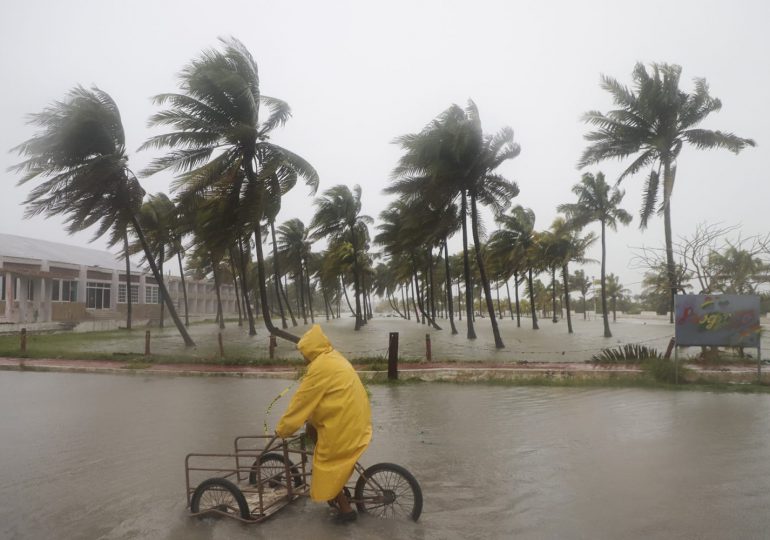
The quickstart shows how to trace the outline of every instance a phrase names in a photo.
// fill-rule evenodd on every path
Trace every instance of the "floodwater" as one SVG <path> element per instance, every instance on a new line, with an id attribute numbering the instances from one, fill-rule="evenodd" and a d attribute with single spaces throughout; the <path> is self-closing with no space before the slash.
<path id="1" fill-rule="evenodd" d="M 553 324 L 550 319 L 539 319 L 540 330 L 532 330 L 530 318 L 522 318 L 520 329 L 510 318 L 500 319 L 500 330 L 506 348 L 498 350 L 495 346 L 488 318 L 477 318 L 475 325 L 477 340 L 466 339 L 466 321 L 455 321 L 459 334 L 452 335 L 448 320 L 439 319 L 440 331 L 418 323 L 397 318 L 376 317 L 356 333 L 352 317 L 328 321 L 316 318 L 337 349 L 350 358 L 387 358 L 389 332 L 399 332 L 399 356 L 404 359 L 425 359 L 426 347 L 426 334 L 430 335 L 433 360 L 511 362 L 516 361 L 539 362 L 585 362 L 604 348 L 630 343 L 638 343 L 653 347 L 663 353 L 673 333 L 673 326 L 664 318 L 619 318 L 617 322 L 610 322 L 613 338 L 604 338 L 601 318 L 584 319 L 579 314 L 573 318 L 574 334 L 568 334 L 565 319 Z M 180 353 L 207 358 L 217 354 L 217 326 L 212 323 L 193 324 L 189 329 L 198 346 L 193 350 L 185 349 L 177 330 L 171 325 L 163 329 L 152 329 L 152 353 L 169 355 Z M 224 349 L 229 353 L 264 358 L 268 357 L 268 334 L 257 320 L 257 336 L 248 336 L 248 329 L 229 321 L 223 333 Z M 116 352 L 141 354 L 144 350 L 144 330 L 140 329 L 113 343 L 85 342 L 83 352 Z M 276 357 L 302 361 L 294 345 L 279 339 Z M 297 335 L 304 333 L 310 325 L 301 325 L 287 329 Z M 763 334 L 763 349 L 770 350 L 770 333 Z M 686 355 L 688 350 L 682 349 L 679 354 Z M 754 356 L 754 350 L 746 350 Z"/>
<path id="2" fill-rule="evenodd" d="M 261 433 L 267 405 L 291 381 L 223 378 L 155 377 L 50 373 L 0 372 L 0 539 L 196 539 L 311 538 L 324 539 L 607 538 L 768 538 L 770 527 L 770 396 L 628 389 L 529 388 L 479 385 L 427 384 L 371 387 L 375 439 L 362 460 L 365 465 L 387 460 L 408 467 L 423 486 L 424 510 L 420 522 L 389 522 L 363 517 L 347 527 L 331 524 L 327 507 L 303 499 L 292 504 L 261 525 L 244 525 L 233 520 L 200 520 L 187 516 L 183 459 L 188 452 L 228 452 L 236 435 Z M 288 395 L 277 403 L 269 419 L 271 427 L 288 402 Z"/>

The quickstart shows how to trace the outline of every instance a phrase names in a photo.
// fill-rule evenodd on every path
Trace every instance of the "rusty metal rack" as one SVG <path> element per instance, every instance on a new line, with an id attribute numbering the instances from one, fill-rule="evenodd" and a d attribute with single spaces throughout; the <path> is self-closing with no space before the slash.
<path id="1" fill-rule="evenodd" d="M 234 453 L 191 453 L 185 457 L 185 467 L 187 504 L 193 515 L 203 516 L 207 515 L 231 517 L 246 523 L 257 523 L 264 520 L 297 498 L 309 493 L 309 454 L 305 435 L 300 435 L 286 439 L 260 435 L 240 436 L 234 439 Z"/>

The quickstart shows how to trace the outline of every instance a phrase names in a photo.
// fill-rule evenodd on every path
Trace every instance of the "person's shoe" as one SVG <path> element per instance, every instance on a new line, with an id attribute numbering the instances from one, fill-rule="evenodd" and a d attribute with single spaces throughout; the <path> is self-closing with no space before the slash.
<path id="1" fill-rule="evenodd" d="M 349 512 L 344 512 L 346 513 L 341 512 L 337 514 L 334 518 L 334 522 L 338 524 L 344 524 L 353 522 L 357 520 L 357 513 L 354 509 Z"/>

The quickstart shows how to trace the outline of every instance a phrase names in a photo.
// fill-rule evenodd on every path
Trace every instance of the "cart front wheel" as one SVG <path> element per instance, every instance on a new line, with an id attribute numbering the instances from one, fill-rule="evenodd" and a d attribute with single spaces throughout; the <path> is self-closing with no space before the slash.
<path id="1" fill-rule="evenodd" d="M 380 463 L 367 468 L 363 475 L 358 478 L 355 488 L 355 500 L 357 508 L 361 512 L 384 518 L 393 518 L 408 517 L 417 522 L 421 513 L 423 503 L 421 489 L 417 481 L 409 471 L 398 465 L 390 463 Z"/>
<path id="2" fill-rule="evenodd" d="M 238 516 L 244 519 L 250 519 L 248 504 L 243 494 L 237 486 L 225 478 L 211 478 L 202 482 L 195 490 L 192 497 L 190 507 L 192 514 L 205 513 L 216 516 L 224 514 Z"/>

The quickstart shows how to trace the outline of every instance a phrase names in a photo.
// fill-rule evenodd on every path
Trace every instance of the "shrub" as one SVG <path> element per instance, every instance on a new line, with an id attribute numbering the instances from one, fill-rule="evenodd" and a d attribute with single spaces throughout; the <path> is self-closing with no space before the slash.
<path id="1" fill-rule="evenodd" d="M 650 359 L 660 359 L 661 355 L 655 348 L 637 344 L 625 344 L 619 347 L 602 349 L 600 353 L 592 356 L 591 361 L 596 364 L 638 364 Z"/>

